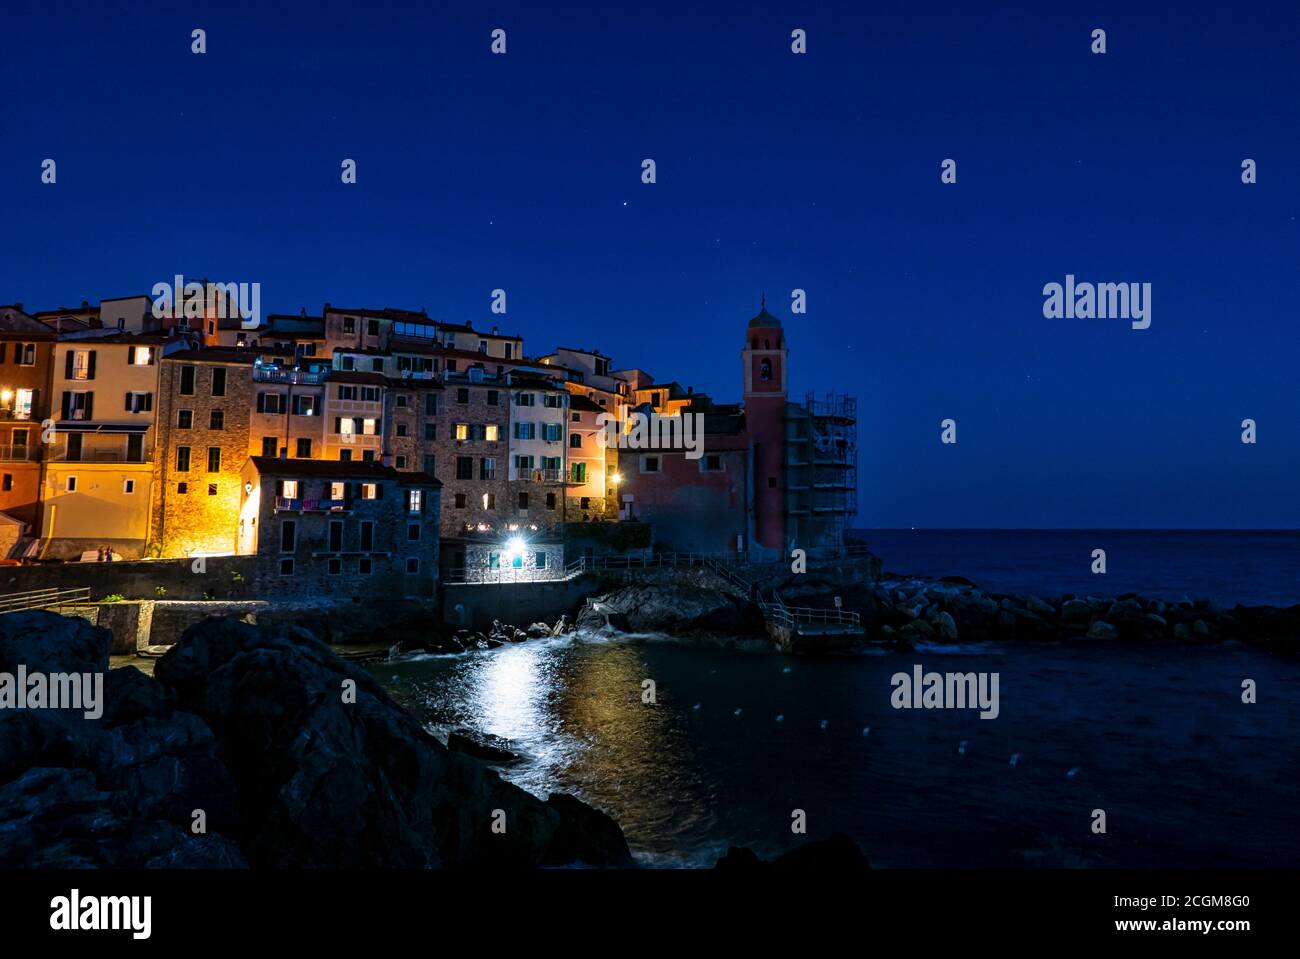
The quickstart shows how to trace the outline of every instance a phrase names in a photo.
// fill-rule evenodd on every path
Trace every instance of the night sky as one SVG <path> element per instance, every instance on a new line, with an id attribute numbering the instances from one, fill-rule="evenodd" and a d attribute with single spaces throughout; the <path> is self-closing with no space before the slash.
<path id="1" fill-rule="evenodd" d="M 322 305 L 424 307 L 435 317 L 523 334 L 529 354 L 585 346 L 731 402 L 739 399 L 742 330 L 765 290 L 770 308 L 788 321 L 792 395 L 836 389 L 859 397 L 860 527 L 1300 527 L 1300 391 L 1296 390 L 1300 264 L 1300 12 L 1295 4 L 896 4 L 748 3 L 707 14 L 696 4 L 386 4 L 193 4 L 19 3 L 0 7 L 3 83 L 0 93 L 0 300 L 40 309 L 145 292 L 173 275 L 261 283 L 263 312 L 319 312 Z M 1134 332 L 1125 320 L 1044 319 L 1042 287 L 1070 273 L 1085 281 L 1152 283 L 1152 328 Z M 807 290 L 808 315 L 790 317 L 790 290 Z M 940 420 L 957 420 L 958 444 L 940 445 Z M 41 160 L 57 159 L 58 184 L 40 184 Z M 490 292 L 507 290 L 509 314 L 491 315 Z M 808 30 L 808 54 L 791 54 L 790 31 Z M 507 30 L 507 55 L 490 54 L 490 31 Z M 357 185 L 339 182 L 344 157 L 358 161 Z M 1258 161 L 1258 184 L 1241 184 L 1242 159 Z M 1240 422 L 1257 420 L 1259 444 L 1242 444 Z M 1089 52 L 1094 27 L 1107 30 L 1107 54 Z M 207 30 L 208 53 L 190 53 L 193 28 Z M 944 158 L 957 160 L 957 184 L 939 183 Z M 658 183 L 639 182 L 645 157 L 656 159 Z"/>

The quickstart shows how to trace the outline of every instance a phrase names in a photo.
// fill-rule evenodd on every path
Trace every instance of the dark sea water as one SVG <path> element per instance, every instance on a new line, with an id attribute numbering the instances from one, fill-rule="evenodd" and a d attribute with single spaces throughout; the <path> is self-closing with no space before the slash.
<path id="1" fill-rule="evenodd" d="M 641 862 L 654 866 L 711 866 L 729 845 L 749 846 L 765 857 L 838 830 L 850 834 L 881 867 L 1300 867 L 1300 661 L 1233 644 L 1128 646 L 1076 643 L 930 647 L 906 653 L 875 650 L 838 658 L 787 657 L 759 638 L 726 648 L 646 635 L 567 637 L 373 668 L 377 677 L 435 733 L 459 726 L 511 739 L 526 759 L 503 774 L 536 795 L 570 791 L 617 819 Z M 1295 533 L 891 532 L 865 533 L 889 571 L 963 575 L 995 591 L 1202 597 L 1225 603 L 1296 603 L 1299 542 Z M 890 677 L 919 663 L 929 672 L 998 672 L 1000 716 L 982 721 L 975 710 L 895 710 Z M 1111 571 L 1104 577 L 1088 573 L 1091 549 L 1106 548 Z M 789 823 L 796 808 L 807 815 L 808 837 L 793 836 Z M 657 704 L 641 703 L 642 681 L 656 684 Z M 1245 679 L 1257 684 L 1257 703 L 1240 701 Z M 1106 834 L 1090 831 L 1096 809 L 1106 811 Z"/>
<path id="2" fill-rule="evenodd" d="M 886 571 L 931 576 L 962 575 L 988 591 L 1056 596 L 1066 592 L 1078 595 L 1115 596 L 1129 591 L 1158 599 L 1210 599 L 1227 606 L 1242 604 L 1292 605 L 1300 602 L 1300 531 L 998 530 L 866 530 L 856 532 L 882 560 Z M 1107 571 L 1103 576 L 1091 572 L 1093 549 L 1106 551 Z"/>

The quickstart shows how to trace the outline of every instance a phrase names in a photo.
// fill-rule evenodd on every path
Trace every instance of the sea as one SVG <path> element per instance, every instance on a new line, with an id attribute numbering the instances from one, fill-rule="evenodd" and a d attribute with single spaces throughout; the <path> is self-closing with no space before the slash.
<path id="1" fill-rule="evenodd" d="M 731 846 L 749 847 L 765 858 L 839 831 L 853 837 L 879 868 L 1300 867 L 1300 660 L 1241 645 L 935 644 L 906 652 L 878 649 L 837 657 L 786 657 L 760 636 L 721 647 L 659 634 L 574 634 L 455 656 L 429 656 L 371 667 L 377 678 L 437 736 L 458 727 L 509 739 L 521 759 L 501 772 L 532 793 L 569 792 L 608 812 L 620 824 L 639 863 L 651 868 L 710 867 Z M 974 531 L 863 531 L 862 535 L 893 573 L 965 576 L 987 590 L 1052 596 L 1138 593 L 1170 599 L 1211 598 L 1222 604 L 1299 602 L 1300 534 L 1292 532 Z M 982 720 L 977 709 L 896 709 L 893 677 L 919 665 L 926 671 L 998 674 L 998 717 Z M 1092 550 L 1106 549 L 1107 573 L 1090 573 Z"/>

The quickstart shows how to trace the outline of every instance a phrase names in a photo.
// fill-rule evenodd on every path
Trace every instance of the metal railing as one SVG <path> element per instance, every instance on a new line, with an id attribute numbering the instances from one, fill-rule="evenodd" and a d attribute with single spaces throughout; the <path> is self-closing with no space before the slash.
<path id="1" fill-rule="evenodd" d="M 42 447 L 34 445 L 14 445 L 0 445 L 0 461 L 12 462 L 17 461 L 40 461 Z"/>
<path id="2" fill-rule="evenodd" d="M 89 587 L 63 589 L 52 588 L 14 593 L 0 596 L 0 614 L 23 611 L 55 608 L 66 605 L 90 602 Z"/>
<path id="3" fill-rule="evenodd" d="M 671 551 L 648 554 L 612 554 L 590 557 L 586 561 L 589 569 L 634 569 L 643 568 L 704 566 L 737 567 L 756 567 L 788 565 L 790 559 L 751 559 L 747 553 L 725 552 L 692 552 Z M 838 559 L 869 555 L 871 550 L 865 545 L 852 545 L 841 547 L 812 547 L 804 549 L 809 559 Z"/>
<path id="4" fill-rule="evenodd" d="M 154 449 L 147 449 L 134 453 L 125 449 L 120 449 L 89 447 L 83 448 L 78 454 L 70 455 L 65 445 L 51 448 L 48 458 L 50 462 L 83 463 L 111 463 L 144 464 L 153 462 Z"/>
<path id="5" fill-rule="evenodd" d="M 775 592 L 773 602 L 762 601 L 758 604 L 766 619 L 787 628 L 794 629 L 801 625 L 831 625 L 860 628 L 860 615 L 855 612 L 847 612 L 840 609 L 824 609 L 805 607 L 788 607 Z"/>
<path id="6" fill-rule="evenodd" d="M 258 382 L 264 382 L 294 385 L 319 385 L 325 382 L 328 373 L 293 370 L 272 369 L 261 367 L 255 367 L 253 371 L 253 381 Z"/>

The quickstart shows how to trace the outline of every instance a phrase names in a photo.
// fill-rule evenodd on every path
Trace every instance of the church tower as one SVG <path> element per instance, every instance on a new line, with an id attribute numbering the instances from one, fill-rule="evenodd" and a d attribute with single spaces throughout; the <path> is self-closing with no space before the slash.
<path id="1" fill-rule="evenodd" d="M 743 397 L 747 430 L 750 435 L 753 452 L 754 514 L 754 537 L 756 546 L 785 553 L 786 447 L 787 349 L 780 320 L 766 310 L 764 296 L 759 314 L 749 321 L 742 353 L 744 380 Z"/>

